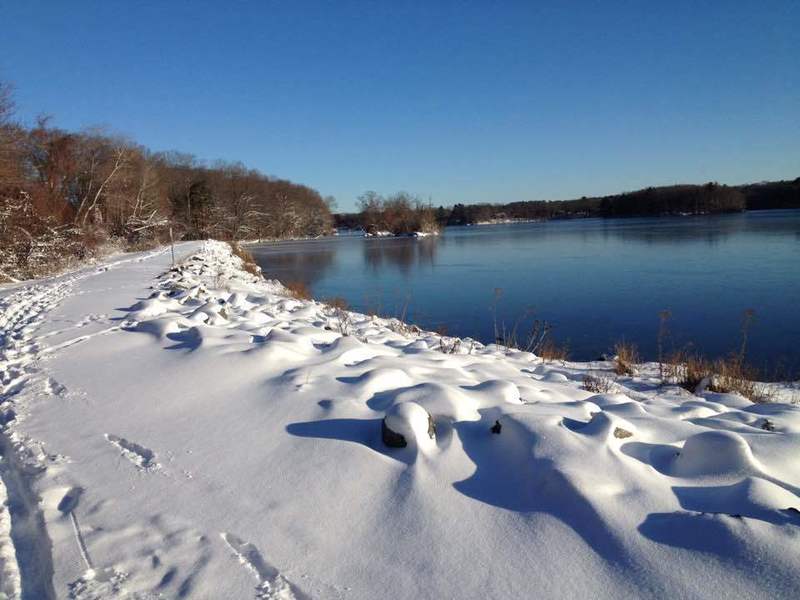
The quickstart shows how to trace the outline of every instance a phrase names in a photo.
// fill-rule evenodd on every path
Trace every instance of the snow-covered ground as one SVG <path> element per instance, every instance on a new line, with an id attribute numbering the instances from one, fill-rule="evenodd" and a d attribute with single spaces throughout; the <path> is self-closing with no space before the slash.
<path id="1" fill-rule="evenodd" d="M 701 597 L 800 598 L 800 462 L 800 406 L 785 403 L 755 405 L 738 396 L 706 393 L 700 398 L 676 387 L 659 387 L 652 367 L 635 377 L 618 379 L 611 393 L 595 395 L 581 388 L 584 375 L 610 369 L 610 364 L 545 363 L 531 354 L 416 332 L 396 322 L 349 313 L 285 296 L 280 283 L 260 281 L 243 271 L 224 243 L 195 243 L 179 246 L 183 266 L 171 271 L 169 251 L 133 255 L 64 276 L 0 292 L 0 439 L 2 486 L 8 505 L 0 509 L 0 596 L 34 598 L 539 598 Z M 382 443 L 382 419 L 406 440 L 406 447 L 391 448 Z"/>

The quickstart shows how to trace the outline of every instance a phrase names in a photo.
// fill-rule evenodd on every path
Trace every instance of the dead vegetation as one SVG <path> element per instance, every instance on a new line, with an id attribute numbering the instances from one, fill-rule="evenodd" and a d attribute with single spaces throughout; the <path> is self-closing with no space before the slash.
<path id="1" fill-rule="evenodd" d="M 757 382 L 758 371 L 745 363 L 736 355 L 712 361 L 698 354 L 685 351 L 678 351 L 668 356 L 664 366 L 664 381 L 678 385 L 693 393 L 708 391 L 720 393 L 737 393 L 755 402 L 769 402 L 772 396 L 769 387 Z"/>
<path id="2" fill-rule="evenodd" d="M 242 263 L 242 269 L 256 277 L 263 278 L 263 275 L 260 267 L 255 260 L 251 252 L 242 247 L 239 243 L 235 241 L 228 242 L 234 255 L 241 259 Z"/>
<path id="3" fill-rule="evenodd" d="M 325 313 L 329 318 L 327 328 L 337 331 L 343 336 L 348 336 L 352 334 L 354 330 L 351 312 L 347 311 L 349 307 L 347 301 L 341 297 L 332 297 L 322 301 Z"/>
<path id="4" fill-rule="evenodd" d="M 321 302 L 331 309 L 342 310 L 348 310 L 349 308 L 348 302 L 342 297 L 335 296 L 330 298 L 325 299 Z"/>
<path id="5" fill-rule="evenodd" d="M 307 285 L 301 281 L 289 281 L 283 285 L 289 292 L 292 297 L 301 300 L 310 300 L 312 297 L 311 292 Z"/>
<path id="6" fill-rule="evenodd" d="M 616 343 L 614 348 L 615 352 L 614 370 L 617 375 L 626 375 L 633 376 L 636 372 L 636 365 L 640 363 L 640 359 L 637 346 L 634 344 L 623 340 Z"/>
<path id="7" fill-rule="evenodd" d="M 616 380 L 606 373 L 600 372 L 586 374 L 583 379 L 582 386 L 584 390 L 594 393 L 611 393 L 616 387 Z"/>
<path id="8" fill-rule="evenodd" d="M 514 322 L 511 326 L 507 327 L 504 321 L 498 322 L 498 307 L 499 301 L 503 294 L 502 288 L 495 288 L 493 292 L 493 302 L 490 308 L 493 317 L 494 342 L 509 349 L 533 353 L 547 361 L 554 360 L 566 361 L 569 354 L 568 343 L 560 344 L 554 341 L 551 335 L 553 327 L 548 321 L 540 319 L 533 319 L 528 327 L 524 326 L 534 314 L 533 309 L 527 309 Z"/>
<path id="9" fill-rule="evenodd" d="M 569 347 L 568 343 L 558 343 L 552 339 L 548 339 L 543 342 L 536 355 L 543 359 L 545 362 L 556 361 L 566 362 L 569 357 Z"/>
<path id="10" fill-rule="evenodd" d="M 750 329 L 754 321 L 755 313 L 751 308 L 743 312 L 739 348 L 726 357 L 712 360 L 688 348 L 681 349 L 659 359 L 662 382 L 676 384 L 693 393 L 697 394 L 707 391 L 719 393 L 736 393 L 754 402 L 761 403 L 774 401 L 776 393 L 774 387 L 758 382 L 760 372 L 745 361 Z M 662 343 L 662 333 L 669 315 L 665 310 L 666 316 L 661 318 L 662 324 L 659 331 L 659 349 Z"/>

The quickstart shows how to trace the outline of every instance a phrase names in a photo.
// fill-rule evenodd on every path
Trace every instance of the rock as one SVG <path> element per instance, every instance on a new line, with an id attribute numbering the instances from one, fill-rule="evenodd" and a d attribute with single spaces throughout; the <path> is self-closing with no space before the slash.
<path id="1" fill-rule="evenodd" d="M 624 439 L 632 436 L 633 434 L 631 432 L 624 429 L 620 427 L 616 427 L 613 433 L 614 437 L 620 439 Z"/>
<path id="2" fill-rule="evenodd" d="M 490 431 L 491 429 L 492 434 L 500 434 L 502 429 L 502 424 L 497 419 L 494 424 L 491 428 Z"/>
<path id="3" fill-rule="evenodd" d="M 407 443 L 404 436 L 391 430 L 386 424 L 385 417 L 382 421 L 382 439 L 385 444 L 390 447 L 403 448 L 407 446 Z"/>
<path id="4" fill-rule="evenodd" d="M 435 426 L 431 415 L 420 405 L 412 401 L 406 401 L 393 405 L 388 411 L 382 422 L 382 437 L 387 446 L 394 447 L 405 447 L 409 442 L 426 445 L 428 441 L 435 439 Z"/>
<path id="5" fill-rule="evenodd" d="M 775 431 L 775 427 L 773 422 L 768 419 L 764 419 L 763 423 L 761 424 L 761 428 L 766 431 L 774 432 Z"/>

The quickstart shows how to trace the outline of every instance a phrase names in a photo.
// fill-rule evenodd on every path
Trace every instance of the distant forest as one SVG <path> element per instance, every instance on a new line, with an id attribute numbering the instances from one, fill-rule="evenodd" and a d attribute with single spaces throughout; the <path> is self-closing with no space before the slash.
<path id="1" fill-rule="evenodd" d="M 434 210 L 436 220 L 441 225 L 462 225 L 509 220 L 537 220 L 594 217 L 629 217 L 708 214 L 767 209 L 800 208 L 800 178 L 788 181 L 765 182 L 736 186 L 721 185 L 712 182 L 701 185 L 679 185 L 660 187 L 651 187 L 636 191 L 600 197 L 584 197 L 579 199 L 563 201 L 523 201 L 504 204 L 457 204 L 451 207 L 440 206 Z M 336 227 L 359 228 L 364 221 L 364 213 L 334 214 Z"/>
<path id="2" fill-rule="evenodd" d="M 14 105 L 10 86 L 0 81 L 0 281 L 43 276 L 69 262 L 90 257 L 109 244 L 125 249 L 150 248 L 169 239 L 198 239 L 210 237 L 227 240 L 316 236 L 330 233 L 333 221 L 329 206 L 333 203 L 310 187 L 265 175 L 238 163 L 205 163 L 188 154 L 172 152 L 152 152 L 131 140 L 98 130 L 71 132 L 54 127 L 43 117 L 30 129 L 13 122 Z"/>

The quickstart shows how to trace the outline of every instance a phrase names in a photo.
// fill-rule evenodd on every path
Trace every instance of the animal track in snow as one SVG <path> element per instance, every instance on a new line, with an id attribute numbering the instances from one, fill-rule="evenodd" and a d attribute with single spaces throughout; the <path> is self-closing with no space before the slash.
<path id="1" fill-rule="evenodd" d="M 308 597 L 298 590 L 285 579 L 279 571 L 265 560 L 256 546 L 251 543 L 244 541 L 232 534 L 223 532 L 219 534 L 241 563 L 254 573 L 259 580 L 259 584 L 256 589 L 256 598 L 260 600 L 304 600 Z"/>
<path id="2" fill-rule="evenodd" d="M 156 456 L 152 450 L 121 437 L 111 434 L 105 434 L 105 438 L 113 445 L 117 447 L 121 452 L 121 454 L 140 469 L 149 471 L 158 469 L 162 466 L 154 460 Z"/>
<path id="3" fill-rule="evenodd" d="M 47 377 L 44 384 L 44 392 L 48 395 L 61 396 L 65 395 L 67 391 L 66 387 L 50 377 Z"/>

